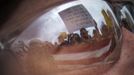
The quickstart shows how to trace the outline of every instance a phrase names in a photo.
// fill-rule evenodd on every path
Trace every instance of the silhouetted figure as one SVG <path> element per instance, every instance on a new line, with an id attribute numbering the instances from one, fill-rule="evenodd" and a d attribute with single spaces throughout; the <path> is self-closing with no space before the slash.
<path id="1" fill-rule="evenodd" d="M 81 40 L 80 36 L 76 33 L 74 35 L 73 33 L 72 42 L 74 44 L 82 42 L 81 41 Z"/>
<path id="2" fill-rule="evenodd" d="M 74 34 L 72 33 L 68 35 L 68 42 L 70 46 L 72 43 L 72 38 Z"/>
<path id="3" fill-rule="evenodd" d="M 67 40 L 63 40 L 65 41 L 61 43 L 60 46 L 68 46 L 69 44 Z"/>
<path id="4" fill-rule="evenodd" d="M 101 36 L 98 30 L 93 30 L 93 35 L 94 33 L 93 38 L 93 42 L 97 42 L 100 41 L 102 37 Z"/>
<path id="5" fill-rule="evenodd" d="M 103 25 L 102 30 L 102 36 L 103 40 L 105 38 L 112 38 L 114 32 L 113 28 L 109 28 L 105 25 Z"/>
<path id="6" fill-rule="evenodd" d="M 58 38 L 58 40 L 61 46 L 63 43 L 64 43 L 68 36 L 66 32 L 61 32 Z"/>
<path id="7" fill-rule="evenodd" d="M 109 30 L 107 26 L 105 25 L 103 25 L 102 28 L 102 35 L 104 38 L 108 36 L 109 34 Z"/>
<path id="8" fill-rule="evenodd" d="M 86 42 L 90 42 L 91 40 L 91 36 L 88 35 L 88 31 L 84 28 L 81 28 L 80 31 L 80 33 L 82 41 Z"/>

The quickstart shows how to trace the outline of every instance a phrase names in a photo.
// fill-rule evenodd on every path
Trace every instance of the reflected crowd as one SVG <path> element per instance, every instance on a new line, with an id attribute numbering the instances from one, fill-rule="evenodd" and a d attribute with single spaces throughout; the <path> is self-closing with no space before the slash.
<path id="1" fill-rule="evenodd" d="M 82 28 L 78 31 L 81 33 L 77 34 L 79 33 L 72 33 L 68 34 L 65 32 L 61 32 L 59 36 L 58 37 L 58 44 L 56 41 L 53 45 L 51 42 L 46 41 L 44 42 L 38 39 L 36 39 L 30 40 L 29 44 L 27 46 L 23 41 L 19 41 L 18 45 L 16 45 L 17 53 L 18 54 L 22 54 L 23 50 L 25 52 L 29 51 L 29 48 L 32 47 L 41 47 L 49 53 L 53 54 L 57 53 L 56 54 L 61 51 L 65 48 L 70 49 L 69 51 L 71 50 L 71 46 L 72 47 L 81 46 L 81 45 L 85 45 L 90 46 L 95 48 L 92 49 L 98 49 L 102 47 L 103 46 L 104 46 L 109 43 L 110 39 L 113 39 L 114 37 L 113 32 L 114 32 L 112 28 L 109 28 L 105 25 L 103 25 L 101 29 L 101 34 L 99 31 L 97 28 L 98 27 L 94 27 L 97 29 L 94 29 L 92 33 L 93 35 L 91 36 L 86 28 Z M 18 50 L 19 49 L 21 50 Z"/>
<path id="2" fill-rule="evenodd" d="M 76 44 L 84 43 L 88 43 L 93 44 L 98 42 L 104 39 L 109 38 L 109 39 L 113 37 L 113 33 L 112 29 L 109 28 L 104 25 L 102 28 L 101 34 L 97 28 L 96 26 L 96 30 L 93 30 L 93 34 L 92 32 L 93 36 L 89 35 L 88 30 L 87 32 L 86 28 L 81 28 L 80 31 L 80 36 L 78 33 L 74 33 L 68 34 L 66 32 L 62 32 L 58 38 L 60 45 L 61 46 L 68 46 Z"/>
<path id="3" fill-rule="evenodd" d="M 58 37 L 58 43 L 52 44 L 51 42 L 45 41 L 44 42 L 38 39 L 34 39 L 30 40 L 29 44 L 28 45 L 23 42 L 24 41 L 19 41 L 15 48 L 12 50 L 16 50 L 15 54 L 15 58 L 17 55 L 17 59 L 22 62 L 20 62 L 22 71 L 26 71 L 26 73 L 33 75 L 43 75 L 44 73 L 48 75 L 52 74 L 50 73 L 60 72 L 64 72 L 64 69 L 58 69 L 57 66 L 59 64 L 64 64 L 63 62 L 55 63 L 56 62 L 53 56 L 53 55 L 75 53 L 82 52 L 86 49 L 90 50 L 94 50 L 102 48 L 109 44 L 110 40 L 114 38 L 113 32 L 115 32 L 111 29 L 113 28 L 109 28 L 105 25 L 103 25 L 101 29 L 101 34 L 99 31 L 97 28 L 98 27 L 94 27 L 97 29 L 93 30 L 92 36 L 91 36 L 86 28 L 82 28 L 78 31 L 81 33 L 72 33 L 68 34 L 65 32 L 61 32 L 59 36 Z M 82 61 L 84 63 L 81 63 L 81 61 L 78 62 L 79 63 L 83 64 L 88 63 L 88 64 L 92 63 L 92 61 L 89 60 L 90 61 Z M 103 60 L 101 59 L 105 57 L 101 57 L 97 59 L 97 60 L 93 61 L 93 62 L 97 62 L 98 60 L 98 59 L 100 60 L 98 61 Z M 71 63 L 73 62 L 68 62 Z M 43 71 L 45 70 L 46 72 Z M 114 42 L 113 40 L 112 42 Z M 34 74 L 31 74 L 32 73 Z"/>

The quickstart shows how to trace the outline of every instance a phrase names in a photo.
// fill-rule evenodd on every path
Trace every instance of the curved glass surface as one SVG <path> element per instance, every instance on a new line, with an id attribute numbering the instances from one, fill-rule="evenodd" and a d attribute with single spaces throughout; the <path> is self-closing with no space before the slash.
<path id="1" fill-rule="evenodd" d="M 114 9 L 114 11 L 118 19 L 122 26 L 126 27 L 129 31 L 134 32 L 134 5 L 130 2 L 120 2 L 122 3 L 117 3 L 113 4 L 114 6 L 115 11 Z"/>
<path id="2" fill-rule="evenodd" d="M 121 32 L 119 25 L 111 9 L 105 1 L 97 0 L 78 0 L 76 1 L 72 1 L 55 7 L 51 9 L 47 12 L 43 14 L 39 17 L 33 22 L 18 36 L 10 40 L 10 45 L 9 49 L 23 59 L 25 59 L 27 63 L 32 62 L 33 66 L 34 65 L 38 63 L 38 68 L 42 68 L 49 73 L 51 73 L 67 71 L 82 68 L 86 66 L 104 63 L 112 63 L 118 60 L 120 55 L 120 51 L 122 35 Z M 37 63 L 33 62 L 36 61 Z M 50 71 L 51 68 L 51 72 Z"/>
<path id="3" fill-rule="evenodd" d="M 132 32 L 134 32 L 134 6 L 127 4 L 123 6 L 121 10 L 123 21 L 124 26 Z"/>

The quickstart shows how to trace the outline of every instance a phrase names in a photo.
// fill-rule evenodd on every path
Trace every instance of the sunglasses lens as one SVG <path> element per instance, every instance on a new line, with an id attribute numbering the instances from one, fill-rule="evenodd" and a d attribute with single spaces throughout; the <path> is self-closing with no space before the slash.
<path id="1" fill-rule="evenodd" d="M 9 40 L 11 42 L 10 49 L 23 59 L 24 57 L 27 63 L 27 66 L 32 65 L 36 65 L 37 63 L 36 62 L 41 65 L 40 68 L 44 68 L 47 72 L 52 73 L 54 72 L 50 72 L 50 69 L 55 70 L 61 71 L 65 70 L 66 71 L 78 69 L 83 67 L 87 65 L 93 65 L 98 63 L 101 64 L 104 62 L 108 63 L 112 63 L 116 62 L 119 58 L 120 55 L 122 35 L 119 24 L 118 23 L 113 13 L 113 12 L 107 3 L 103 1 L 80 0 L 78 1 L 72 1 L 55 7 L 43 14 L 39 17 L 26 28 L 20 35 Z"/>

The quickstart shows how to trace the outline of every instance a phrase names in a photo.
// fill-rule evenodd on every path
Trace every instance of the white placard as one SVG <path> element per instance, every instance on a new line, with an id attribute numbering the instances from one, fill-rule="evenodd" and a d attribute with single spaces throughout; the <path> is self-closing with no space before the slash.
<path id="1" fill-rule="evenodd" d="M 81 5 L 77 5 L 67 9 L 60 12 L 59 13 L 59 14 L 66 26 L 69 32 L 71 33 L 80 29 L 81 28 L 85 28 L 93 26 L 95 26 L 95 22 L 92 17 L 83 5 L 79 4 Z"/>

